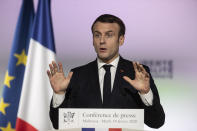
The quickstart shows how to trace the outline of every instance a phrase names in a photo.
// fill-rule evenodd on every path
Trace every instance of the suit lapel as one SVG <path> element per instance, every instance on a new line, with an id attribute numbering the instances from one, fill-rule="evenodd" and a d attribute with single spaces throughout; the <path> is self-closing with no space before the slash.
<path id="1" fill-rule="evenodd" d="M 120 85 L 121 76 L 120 75 L 120 65 L 121 61 L 120 63 L 121 59 L 120 57 L 120 60 L 119 60 L 117 68 L 115 77 L 113 87 L 112 93 L 113 93 L 117 90 Z"/>
<path id="2" fill-rule="evenodd" d="M 102 107 L 102 103 L 101 94 L 99 81 L 98 70 L 97 60 L 93 61 L 93 62 L 91 66 L 91 71 L 89 72 L 90 74 L 90 82 L 91 80 L 90 85 L 93 89 L 95 94 L 95 98 L 96 98 L 95 102 L 98 106 L 99 107 L 101 108 Z"/>
<path id="3" fill-rule="evenodd" d="M 117 89 L 118 90 L 119 90 L 122 95 L 125 95 L 125 88 L 129 90 L 130 92 L 135 93 L 137 92 L 137 90 L 127 82 L 123 79 L 123 76 L 127 76 L 131 78 L 132 79 L 136 78 L 135 77 L 135 73 L 132 62 L 128 61 L 127 61 L 120 56 L 120 58 L 116 72 L 115 80 L 114 82 L 113 89 L 112 93 L 115 93 Z"/>

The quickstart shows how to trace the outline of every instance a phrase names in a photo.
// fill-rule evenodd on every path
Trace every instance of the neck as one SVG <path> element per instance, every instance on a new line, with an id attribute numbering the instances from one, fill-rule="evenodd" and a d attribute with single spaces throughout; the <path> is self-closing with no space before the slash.
<path id="1" fill-rule="evenodd" d="M 109 59 L 102 59 L 98 57 L 100 60 L 107 64 L 108 64 L 115 60 L 119 55 L 120 54 L 115 55 L 113 58 Z"/>

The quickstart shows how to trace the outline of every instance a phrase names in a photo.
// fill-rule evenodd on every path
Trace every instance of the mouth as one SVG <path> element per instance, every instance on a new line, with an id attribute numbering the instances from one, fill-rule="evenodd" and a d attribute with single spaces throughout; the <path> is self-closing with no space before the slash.
<path id="1" fill-rule="evenodd" d="M 99 51 L 102 52 L 106 52 L 107 50 L 107 48 L 99 48 Z"/>

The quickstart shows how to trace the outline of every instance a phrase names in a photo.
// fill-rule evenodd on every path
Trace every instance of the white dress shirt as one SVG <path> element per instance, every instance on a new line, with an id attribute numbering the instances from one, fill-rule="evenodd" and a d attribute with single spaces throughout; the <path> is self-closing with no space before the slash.
<path id="1" fill-rule="evenodd" d="M 107 63 L 105 63 L 101 60 L 98 58 L 97 57 L 98 70 L 99 80 L 102 101 L 103 99 L 103 85 L 104 81 L 105 69 L 102 67 Z M 111 65 L 112 65 L 110 69 L 111 73 L 111 91 L 113 90 L 113 86 L 116 72 L 118 64 L 120 57 L 118 56 L 117 58 L 110 63 L 108 64 Z M 151 106 L 152 104 L 153 98 L 153 94 L 151 88 L 150 91 L 146 94 L 142 94 L 138 93 L 143 102 L 146 106 Z M 53 93 L 53 107 L 55 108 L 59 106 L 64 100 L 65 98 L 65 94 L 59 94 Z"/>

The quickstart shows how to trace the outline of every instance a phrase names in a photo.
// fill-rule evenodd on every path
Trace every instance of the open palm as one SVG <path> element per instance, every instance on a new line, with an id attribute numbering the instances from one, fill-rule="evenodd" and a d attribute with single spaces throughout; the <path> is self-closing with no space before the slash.
<path id="1" fill-rule="evenodd" d="M 73 72 L 70 72 L 66 78 L 64 75 L 63 69 L 62 67 L 62 63 L 58 63 L 59 69 L 58 69 L 57 65 L 53 60 L 52 64 L 49 64 L 50 70 L 51 71 L 47 70 L 48 78 L 49 76 L 50 83 L 55 93 L 60 94 L 66 93 L 65 92 L 70 82 L 70 80 L 72 76 Z"/>
<path id="2" fill-rule="evenodd" d="M 150 89 L 150 79 L 149 75 L 141 64 L 134 62 L 133 61 L 133 65 L 135 72 L 135 78 L 136 79 L 132 80 L 127 76 L 122 77 L 129 83 L 137 90 L 141 93 L 144 94 L 148 93 L 148 92 Z"/>

